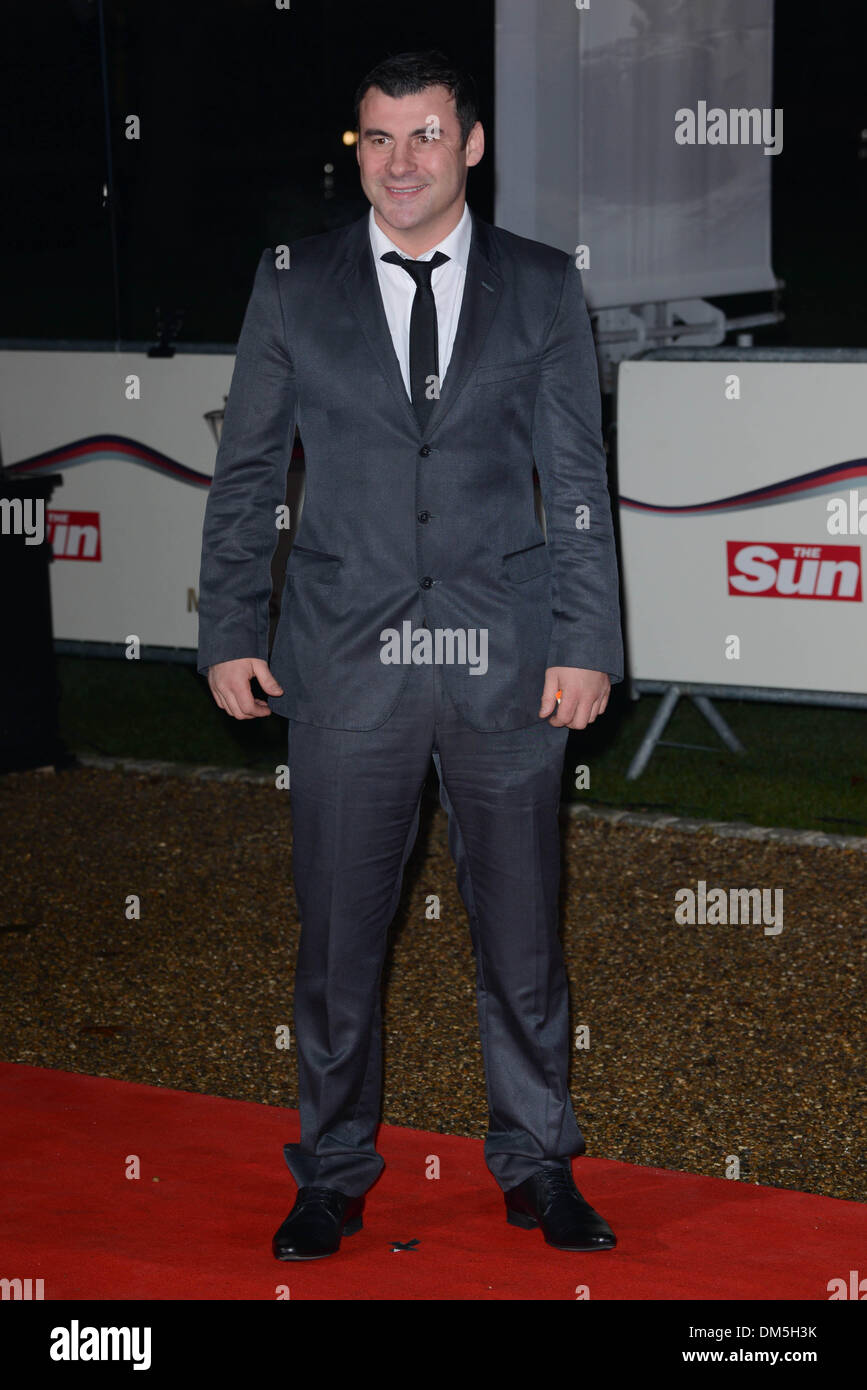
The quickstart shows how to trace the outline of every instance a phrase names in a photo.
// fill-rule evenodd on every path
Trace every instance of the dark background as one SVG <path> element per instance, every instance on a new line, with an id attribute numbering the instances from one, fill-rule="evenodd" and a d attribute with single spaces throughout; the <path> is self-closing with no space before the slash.
<path id="1" fill-rule="evenodd" d="M 183 311 L 180 338 L 187 342 L 235 343 L 261 247 L 349 222 L 366 211 L 353 148 L 341 144 L 342 131 L 353 127 L 353 91 L 363 74 L 387 53 L 438 45 L 475 73 L 488 143 L 485 159 L 470 175 L 469 200 L 483 218 L 494 220 L 494 0 L 443 0 L 434 7 L 297 0 L 286 14 L 260 0 L 104 0 L 104 21 L 117 251 L 117 310 L 110 213 L 101 193 L 108 178 L 97 0 L 19 0 L 4 7 L 5 214 L 0 265 L 0 338 L 153 341 L 158 312 Z M 788 318 L 782 327 L 757 331 L 757 343 L 862 347 L 866 339 L 865 209 L 865 10 L 862 0 L 780 0 L 776 6 L 775 105 L 784 107 L 784 150 L 774 160 L 774 268 L 787 285 L 781 302 Z M 142 139 L 124 139 L 124 116 L 141 117 Z M 730 299 L 723 302 L 732 314 L 760 306 Z M 323 165 L 334 164 L 333 185 L 326 189 Z"/>

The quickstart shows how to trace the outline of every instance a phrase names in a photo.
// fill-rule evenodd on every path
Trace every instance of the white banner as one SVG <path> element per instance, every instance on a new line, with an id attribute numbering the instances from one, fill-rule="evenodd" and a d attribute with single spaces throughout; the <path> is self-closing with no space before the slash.
<path id="1" fill-rule="evenodd" d="M 864 552 L 867 533 L 867 439 L 863 406 L 867 390 L 867 363 L 827 363 L 631 361 L 620 365 L 618 383 L 618 472 L 626 626 L 631 674 L 638 679 L 867 694 L 867 621 Z"/>
<path id="2" fill-rule="evenodd" d="M 0 414 L 4 465 L 24 474 L 62 474 L 63 484 L 52 496 L 46 521 L 55 556 L 51 576 L 55 639 L 120 643 L 136 635 L 144 646 L 196 648 L 198 575 L 204 508 L 218 444 L 206 413 L 221 412 L 234 365 L 234 355 L 178 355 L 167 360 L 129 352 L 4 351 L 0 353 Z"/>
<path id="3" fill-rule="evenodd" d="M 513 232 L 569 251 L 586 244 L 590 265 L 582 271 L 588 302 L 593 309 L 766 290 L 777 285 L 771 266 L 771 176 L 774 156 L 764 154 L 768 143 L 784 138 L 784 126 L 772 109 L 773 0 L 589 0 L 587 9 L 566 0 L 497 0 L 496 107 L 497 223 Z M 732 112 L 754 112 L 748 121 Z"/>

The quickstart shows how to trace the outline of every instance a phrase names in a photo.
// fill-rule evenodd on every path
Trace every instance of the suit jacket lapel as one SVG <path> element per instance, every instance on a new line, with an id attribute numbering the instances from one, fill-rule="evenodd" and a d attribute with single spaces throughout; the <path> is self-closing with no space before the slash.
<path id="1" fill-rule="evenodd" d="M 453 350 L 442 384 L 440 397 L 432 408 L 425 437 L 429 440 L 441 425 L 465 387 L 486 339 L 500 300 L 503 284 L 501 276 L 495 267 L 487 225 L 472 213 L 472 232 L 463 295 Z"/>
<path id="2" fill-rule="evenodd" d="M 340 282 L 351 308 L 357 317 L 369 347 L 383 374 L 404 416 L 416 432 L 420 434 L 419 424 L 404 384 L 399 362 L 395 352 L 379 286 L 368 229 L 368 217 L 366 215 L 349 228 L 346 270 Z"/>

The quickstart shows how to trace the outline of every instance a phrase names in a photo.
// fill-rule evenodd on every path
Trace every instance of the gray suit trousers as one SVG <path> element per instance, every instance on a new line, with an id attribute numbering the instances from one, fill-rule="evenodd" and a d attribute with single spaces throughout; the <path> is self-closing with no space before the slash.
<path id="1" fill-rule="evenodd" d="M 558 808 L 567 731 L 540 720 L 532 727 L 502 732 L 477 732 L 462 719 L 444 690 L 441 666 L 413 666 L 398 706 L 379 728 L 363 731 L 328 729 L 289 720 L 289 757 L 295 891 L 301 922 L 294 1000 L 294 1035 L 298 1064 L 301 1142 L 284 1146 L 286 1162 L 299 1186 L 317 1184 L 360 1196 L 378 1179 L 385 1165 L 375 1146 L 381 1099 L 381 976 L 388 929 L 398 904 L 404 869 L 416 837 L 422 793 L 432 755 L 439 776 L 441 801 L 449 819 L 449 842 L 475 948 L 477 1005 L 489 1112 L 484 1161 L 502 1190 L 509 1190 L 543 1166 L 564 1166 L 585 1148 L 566 1084 L 570 1045 L 568 987 L 558 934 L 559 846 Z"/>

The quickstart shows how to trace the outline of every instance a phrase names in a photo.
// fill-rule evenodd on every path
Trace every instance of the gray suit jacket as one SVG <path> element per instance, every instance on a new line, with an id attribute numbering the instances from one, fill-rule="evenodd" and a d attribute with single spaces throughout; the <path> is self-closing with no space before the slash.
<path id="1" fill-rule="evenodd" d="M 568 254 L 489 225 L 473 214 L 469 260 L 454 350 L 426 430 L 421 431 L 402 379 L 377 281 L 366 216 L 351 225 L 291 244 L 291 268 L 277 269 L 271 249 L 261 256 L 241 333 L 204 525 L 199 598 L 199 670 L 236 657 L 268 658 L 270 569 L 296 421 L 306 460 L 305 496 L 297 540 L 292 548 L 270 666 L 285 693 L 270 706 L 291 719 L 324 727 L 360 730 L 382 725 L 398 702 L 410 668 L 385 661 L 389 629 L 400 633 L 402 656 L 425 649 L 405 643 L 426 622 L 431 638 L 444 633 L 439 653 L 448 692 L 467 723 L 483 732 L 535 725 L 546 666 L 565 665 L 606 671 L 614 682 L 623 676 L 617 568 L 601 431 L 597 366 L 580 276 Z M 534 506 L 534 461 L 545 507 L 547 543 Z M 460 658 L 462 630 L 476 656 Z"/>

